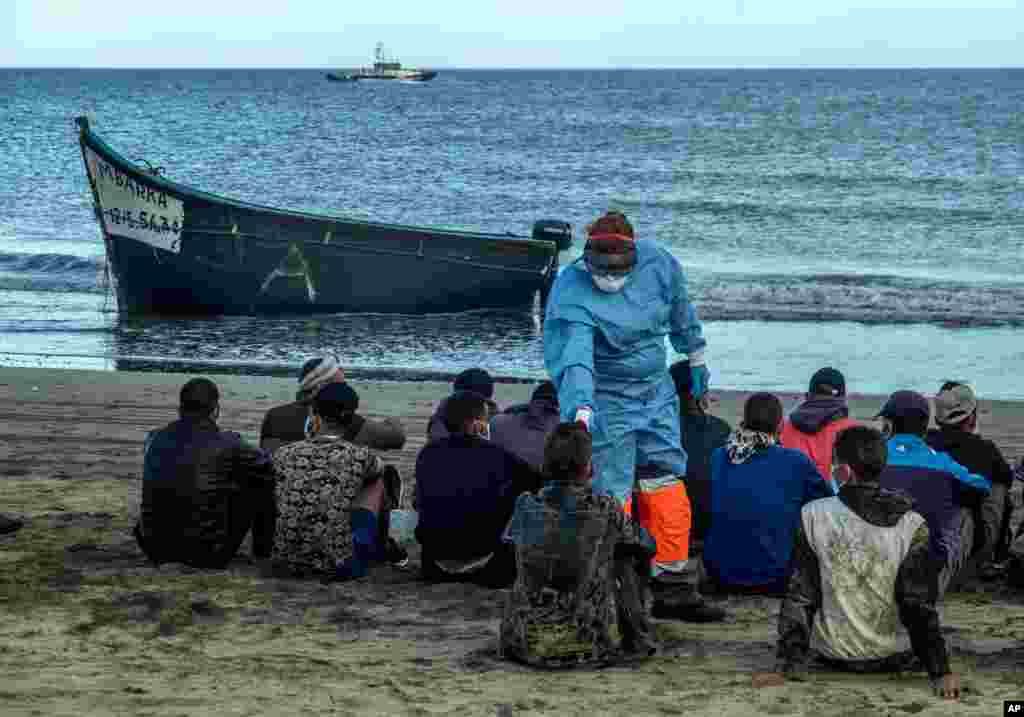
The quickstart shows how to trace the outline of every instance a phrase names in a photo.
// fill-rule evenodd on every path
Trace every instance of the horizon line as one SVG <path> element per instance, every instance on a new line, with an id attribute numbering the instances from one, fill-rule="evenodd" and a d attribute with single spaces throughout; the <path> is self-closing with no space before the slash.
<path id="1" fill-rule="evenodd" d="M 560 66 L 413 66 L 409 69 L 425 69 L 441 71 L 648 71 L 654 70 L 675 71 L 728 70 L 734 71 L 791 70 L 950 70 L 1015 70 L 1024 69 L 1024 64 L 1016 65 L 797 65 L 686 65 Z M 324 71 L 350 68 L 340 65 L 310 66 L 242 66 L 175 66 L 171 65 L 149 66 L 126 66 L 16 65 L 0 65 L 0 70 L 196 70 L 200 71 L 239 70 Z"/>

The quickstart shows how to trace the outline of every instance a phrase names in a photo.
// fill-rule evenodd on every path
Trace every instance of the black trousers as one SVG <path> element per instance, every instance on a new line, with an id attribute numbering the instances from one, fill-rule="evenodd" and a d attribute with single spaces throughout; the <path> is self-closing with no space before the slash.
<path id="1" fill-rule="evenodd" d="M 141 549 L 150 561 L 158 565 L 167 562 L 179 562 L 198 568 L 222 569 L 233 559 L 248 533 L 252 531 L 253 556 L 257 558 L 268 558 L 272 552 L 276 517 L 276 504 L 273 482 L 246 487 L 242 493 L 232 496 L 229 501 L 224 532 L 226 536 L 223 542 L 213 544 L 183 539 L 181 535 L 147 536 L 142 533 L 141 524 L 136 524 L 133 533 Z"/>

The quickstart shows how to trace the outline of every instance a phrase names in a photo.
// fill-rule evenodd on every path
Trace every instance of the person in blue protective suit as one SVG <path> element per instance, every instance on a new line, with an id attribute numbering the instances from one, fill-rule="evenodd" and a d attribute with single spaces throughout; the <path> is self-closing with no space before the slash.
<path id="1" fill-rule="evenodd" d="M 593 435 L 594 488 L 597 493 L 614 496 L 627 510 L 633 510 L 657 543 L 651 581 L 656 616 L 698 621 L 724 620 L 724 611 L 706 605 L 696 592 L 696 568 L 689 559 L 690 505 L 683 480 L 688 461 L 680 441 L 678 396 L 668 369 L 666 336 L 678 352 L 688 355 L 693 395 L 700 399 L 708 389 L 710 375 L 704 361 L 705 338 L 694 307 L 688 298 L 682 267 L 666 250 L 651 240 L 635 240 L 632 226 L 623 214 L 610 211 L 589 226 L 583 260 L 566 267 L 557 277 L 548 299 L 544 327 L 545 366 L 557 388 L 562 421 L 581 421 Z"/>

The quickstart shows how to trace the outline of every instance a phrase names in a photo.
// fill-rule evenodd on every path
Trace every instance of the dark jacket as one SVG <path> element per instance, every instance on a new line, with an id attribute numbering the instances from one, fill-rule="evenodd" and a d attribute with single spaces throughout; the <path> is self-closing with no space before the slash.
<path id="1" fill-rule="evenodd" d="M 844 485 L 837 497 L 812 502 L 803 509 L 789 569 L 786 594 L 780 612 L 776 670 L 786 673 L 801 671 L 807 664 L 813 639 L 818 640 L 824 653 L 842 653 L 845 657 L 836 661 L 848 669 L 869 671 L 895 669 L 902 663 L 895 616 L 908 631 L 912 650 L 934 680 L 950 671 L 947 649 L 936 610 L 941 566 L 932 558 L 928 545 L 928 525 L 919 514 L 912 512 L 912 500 L 904 492 L 884 490 L 874 483 L 852 483 Z M 861 554 L 863 545 L 873 545 L 871 557 Z M 855 658 L 857 651 L 877 653 L 863 659 Z M 893 648 L 885 655 L 876 654 L 887 644 Z M 894 579 L 894 587 L 888 596 L 884 592 Z"/>
<path id="2" fill-rule="evenodd" d="M 273 408 L 265 415 L 260 432 L 260 447 L 269 452 L 273 452 L 283 445 L 306 440 L 305 429 L 306 421 L 309 414 L 309 404 L 301 401 L 291 403 Z M 368 447 L 377 450 L 397 450 L 404 446 L 406 438 L 405 431 L 397 420 L 389 418 L 381 421 L 373 421 L 356 414 L 348 426 L 342 438 L 351 443 Z"/>
<path id="3" fill-rule="evenodd" d="M 995 550 L 1003 527 L 1005 494 L 1013 480 L 1013 471 L 994 442 L 973 433 L 950 427 L 944 427 L 928 432 L 926 441 L 933 450 L 945 453 L 971 472 L 989 480 L 993 487 L 1000 485 L 1005 487 L 1001 490 L 995 491 L 983 501 L 980 510 L 973 510 L 976 525 L 983 529 L 975 529 L 974 550 L 984 548 L 990 552 Z"/>
<path id="4" fill-rule="evenodd" d="M 691 540 L 704 541 L 711 520 L 711 458 L 715 450 L 724 446 L 732 430 L 729 424 L 720 418 L 707 414 L 688 414 L 681 410 L 680 418 L 681 438 L 682 446 L 687 455 L 687 470 L 685 480 L 686 488 L 691 505 Z"/>
<path id="5" fill-rule="evenodd" d="M 545 440 L 548 434 L 559 422 L 559 409 L 556 402 L 542 399 L 530 401 L 525 411 L 504 412 L 491 419 L 491 441 L 500 446 L 527 462 L 539 473 L 543 470 Z"/>
<path id="6" fill-rule="evenodd" d="M 233 538 L 232 516 L 247 487 L 273 483 L 272 463 L 265 452 L 246 443 L 237 433 L 221 431 L 213 420 L 183 418 L 147 435 L 144 457 L 140 529 L 149 551 L 164 562 L 175 560 L 196 564 L 205 562 L 204 557 L 221 554 Z"/>
<path id="7" fill-rule="evenodd" d="M 833 495 L 832 489 L 820 476 L 816 467 L 806 455 L 793 449 L 771 446 L 743 463 L 735 464 L 730 461 L 725 448 L 716 449 L 712 459 L 711 502 L 712 507 L 711 524 L 705 542 L 703 560 L 709 577 L 721 586 L 754 587 L 769 587 L 780 592 L 784 589 L 785 576 L 802 507 L 811 500 Z"/>
<path id="8" fill-rule="evenodd" d="M 936 451 L 946 453 L 958 463 L 970 471 L 987 479 L 992 483 L 1011 485 L 1013 478 L 1013 471 L 994 442 L 976 434 L 955 428 L 944 427 L 929 432 L 926 438 L 927 444 Z"/>
<path id="9" fill-rule="evenodd" d="M 972 473 L 944 453 L 939 453 L 927 445 L 921 437 L 902 433 L 888 440 L 888 462 L 880 478 L 882 487 L 905 491 L 914 501 L 915 508 L 928 522 L 933 556 L 942 563 L 950 562 L 961 550 L 957 516 L 961 509 L 979 510 L 984 497 L 991 491 L 991 484 L 983 477 Z M 978 550 L 984 544 L 984 530 L 976 532 L 975 544 L 966 548 Z"/>
<path id="10" fill-rule="evenodd" d="M 511 516 L 516 497 L 523 492 L 535 492 L 542 484 L 541 476 L 531 466 L 503 448 L 480 438 L 459 433 L 429 443 L 421 449 L 416 462 L 416 503 L 419 516 L 415 537 L 434 560 L 470 560 L 488 555 L 499 546 L 502 534 Z"/>

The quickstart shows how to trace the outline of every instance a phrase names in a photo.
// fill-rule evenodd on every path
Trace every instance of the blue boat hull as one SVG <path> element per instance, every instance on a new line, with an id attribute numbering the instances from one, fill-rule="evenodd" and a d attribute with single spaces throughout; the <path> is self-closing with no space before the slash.
<path id="1" fill-rule="evenodd" d="M 288 211 L 235 201 L 173 183 L 124 159 L 92 133 L 84 119 L 79 121 L 81 146 L 116 288 L 119 310 L 130 313 L 185 314 L 303 314 L 339 312 L 434 313 L 531 305 L 537 293 L 546 294 L 558 269 L 559 241 L 394 225 Z"/>

